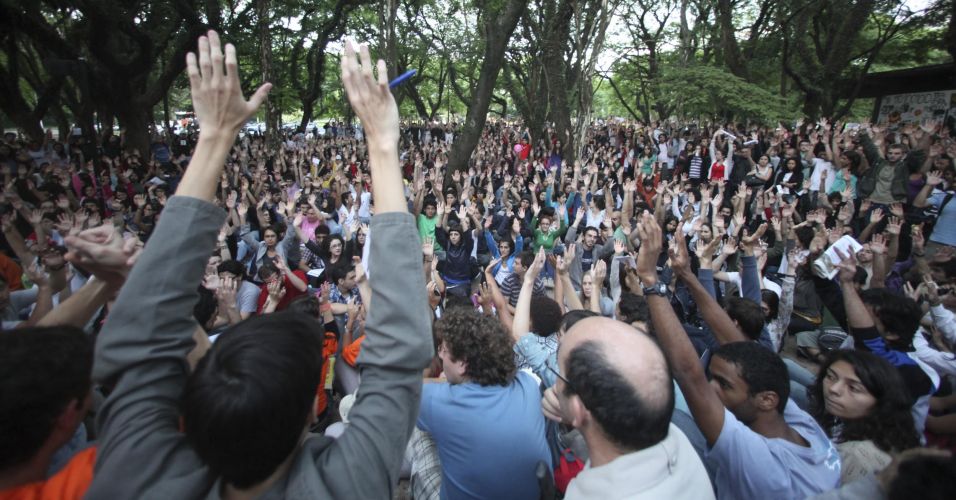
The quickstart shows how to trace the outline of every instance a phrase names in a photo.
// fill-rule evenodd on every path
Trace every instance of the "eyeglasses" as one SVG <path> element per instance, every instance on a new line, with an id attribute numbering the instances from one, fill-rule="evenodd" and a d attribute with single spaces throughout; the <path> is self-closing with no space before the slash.
<path id="1" fill-rule="evenodd" d="M 564 382 L 571 390 L 576 392 L 574 387 L 572 383 L 564 376 L 559 372 L 559 367 L 556 360 L 557 359 L 553 360 L 549 358 L 545 364 L 548 370 L 552 372 L 555 376 Z"/>

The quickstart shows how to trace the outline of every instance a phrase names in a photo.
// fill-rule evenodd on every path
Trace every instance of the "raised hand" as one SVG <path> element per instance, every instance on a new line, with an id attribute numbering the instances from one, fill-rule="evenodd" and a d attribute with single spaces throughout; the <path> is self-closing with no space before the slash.
<path id="1" fill-rule="evenodd" d="M 641 282 L 650 285 L 656 284 L 657 280 L 657 261 L 662 249 L 662 242 L 663 238 L 661 229 L 657 222 L 649 212 L 645 211 L 639 219 L 637 225 L 637 229 L 641 244 L 637 262 L 637 272 Z"/>
<path id="2" fill-rule="evenodd" d="M 937 170 L 933 170 L 927 174 L 926 183 L 929 185 L 934 187 L 940 185 L 943 181 L 943 177 L 941 171 Z"/>
<path id="3" fill-rule="evenodd" d="M 121 235 L 116 232 L 113 224 L 108 224 L 65 237 L 64 239 L 69 250 L 66 255 L 67 260 L 91 271 L 98 278 L 117 288 L 121 286 L 141 251 L 141 244 L 137 239 L 131 238 L 124 241 Z"/>
<path id="4" fill-rule="evenodd" d="M 216 297 L 220 304 L 227 305 L 236 305 L 236 295 L 239 283 L 234 277 L 224 277 L 220 280 L 218 288 L 216 288 L 215 293 Z"/>
<path id="5" fill-rule="evenodd" d="M 277 304 L 280 302 L 285 295 L 286 291 L 283 285 L 283 280 L 275 280 L 267 284 L 267 289 L 268 299 L 273 302 Z"/>
<path id="6" fill-rule="evenodd" d="M 874 234 L 870 242 L 870 248 L 873 253 L 877 255 L 885 255 L 887 251 L 887 246 L 886 237 L 882 234 Z"/>
<path id="7" fill-rule="evenodd" d="M 533 282 L 537 277 L 540 273 L 544 266 L 546 259 L 544 248 L 543 246 L 539 248 L 534 260 L 531 265 L 528 269 L 526 273 L 525 279 L 529 279 Z"/>
<path id="8" fill-rule="evenodd" d="M 842 283 L 847 284 L 852 283 L 856 274 L 856 259 L 852 252 L 848 253 L 844 253 L 840 249 L 835 247 L 834 249 L 841 260 L 835 265 L 839 270 L 839 279 Z"/>
<path id="9" fill-rule="evenodd" d="M 377 79 L 373 77 L 373 69 L 368 46 L 362 43 L 359 48 L 360 55 L 357 60 L 354 44 L 347 40 L 341 60 L 341 76 L 350 104 L 362 123 L 366 135 L 380 139 L 390 144 L 397 144 L 399 129 L 399 116 L 398 109 L 388 85 L 388 77 L 385 61 L 377 60 Z"/>
<path id="10" fill-rule="evenodd" d="M 890 205 L 890 212 L 894 217 L 901 218 L 904 216 L 904 209 L 902 203 L 897 202 Z"/>
<path id="11" fill-rule="evenodd" d="M 886 232 L 891 235 L 895 236 L 900 234 L 901 232 L 903 221 L 897 216 L 891 216 L 886 227 Z"/>
<path id="12" fill-rule="evenodd" d="M 423 238 L 422 249 L 423 255 L 427 258 L 433 257 L 434 253 L 434 238 L 428 237 Z"/>
<path id="13" fill-rule="evenodd" d="M 198 43 L 198 63 L 197 55 L 191 52 L 187 54 L 187 71 L 189 78 L 193 105 L 197 119 L 202 123 L 204 134 L 222 134 L 231 144 L 237 132 L 257 110 L 267 96 L 272 87 L 271 83 L 264 83 L 247 102 L 242 94 L 235 47 L 231 44 L 226 44 L 224 57 L 221 47 L 219 36 L 215 31 L 209 31 L 207 36 L 200 37 Z"/>

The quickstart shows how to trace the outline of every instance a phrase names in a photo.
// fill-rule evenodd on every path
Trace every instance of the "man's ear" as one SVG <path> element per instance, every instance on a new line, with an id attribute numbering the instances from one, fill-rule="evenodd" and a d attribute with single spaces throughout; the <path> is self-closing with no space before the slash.
<path id="1" fill-rule="evenodd" d="M 576 428 L 581 429 L 589 425 L 592 418 L 590 411 L 585 407 L 579 396 L 573 394 L 568 396 L 567 401 L 568 401 L 566 418 L 570 421 L 571 425 Z"/>
<path id="2" fill-rule="evenodd" d="M 762 411 L 775 411 L 780 400 L 780 396 L 776 392 L 770 391 L 762 391 L 754 396 L 754 400 L 758 408 Z"/>

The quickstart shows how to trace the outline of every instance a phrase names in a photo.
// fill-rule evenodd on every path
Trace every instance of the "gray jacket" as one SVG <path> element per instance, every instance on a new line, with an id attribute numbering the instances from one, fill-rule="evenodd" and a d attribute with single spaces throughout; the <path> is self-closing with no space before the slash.
<path id="1" fill-rule="evenodd" d="M 196 290 L 226 214 L 216 206 L 194 198 L 171 197 L 154 234 L 122 290 L 99 337 L 96 348 L 94 380 L 116 382 L 96 419 L 100 437 L 93 480 L 86 497 L 95 499 L 136 498 L 180 499 L 219 498 L 222 482 L 205 466 L 180 432 L 177 404 L 189 371 L 185 356 L 193 347 L 192 334 L 198 326 L 191 313 L 199 295 Z M 430 362 L 433 352 L 430 323 L 425 294 L 408 292 L 425 290 L 420 260 L 421 245 L 413 217 L 408 214 L 379 214 L 371 221 L 375 238 L 371 250 L 371 265 L 390 272 L 376 274 L 371 308 L 366 327 L 367 335 L 358 362 L 362 369 L 362 382 L 350 416 L 351 426 L 338 440 L 311 435 L 298 450 L 287 478 L 278 481 L 261 498 L 391 498 L 397 481 L 403 453 L 417 416 L 422 386 L 422 369 Z M 175 261 L 175 273 L 166 268 Z"/>
<path id="2" fill-rule="evenodd" d="M 575 247 L 575 254 L 569 268 L 569 277 L 576 290 L 580 290 L 583 276 L 582 263 L 582 258 L 584 251 L 583 244 L 579 243 Z M 593 249 L 593 257 L 595 260 L 602 259 L 614 253 L 614 239 L 610 238 L 602 245 L 595 245 Z M 573 226 L 569 227 L 565 236 L 565 243 L 568 245 L 574 243 L 577 238 L 577 226 Z"/>

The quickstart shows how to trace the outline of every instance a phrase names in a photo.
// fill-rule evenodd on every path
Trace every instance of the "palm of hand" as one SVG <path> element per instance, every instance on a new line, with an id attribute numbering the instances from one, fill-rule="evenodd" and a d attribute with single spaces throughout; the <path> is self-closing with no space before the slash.
<path id="1" fill-rule="evenodd" d="M 193 105 L 197 118 L 203 125 L 204 129 L 222 130 L 229 134 L 234 134 L 260 106 L 271 88 L 271 84 L 267 83 L 260 87 L 248 102 L 243 97 L 238 75 L 238 68 L 235 49 L 231 44 L 227 44 L 224 57 L 222 52 L 219 37 L 213 30 L 208 35 L 200 38 L 198 64 L 196 55 L 191 53 L 187 57 L 187 71 L 189 75 Z"/>
<path id="2" fill-rule="evenodd" d="M 360 119 L 368 135 L 389 138 L 394 138 L 394 142 L 398 141 L 399 119 L 398 109 L 391 92 L 388 88 L 386 67 L 384 61 L 379 60 L 377 65 L 378 75 L 377 82 L 373 75 L 372 64 L 367 44 L 360 45 L 360 62 L 356 60 L 355 50 L 351 42 L 346 42 L 345 52 L 341 62 L 341 77 L 351 105 Z"/>

